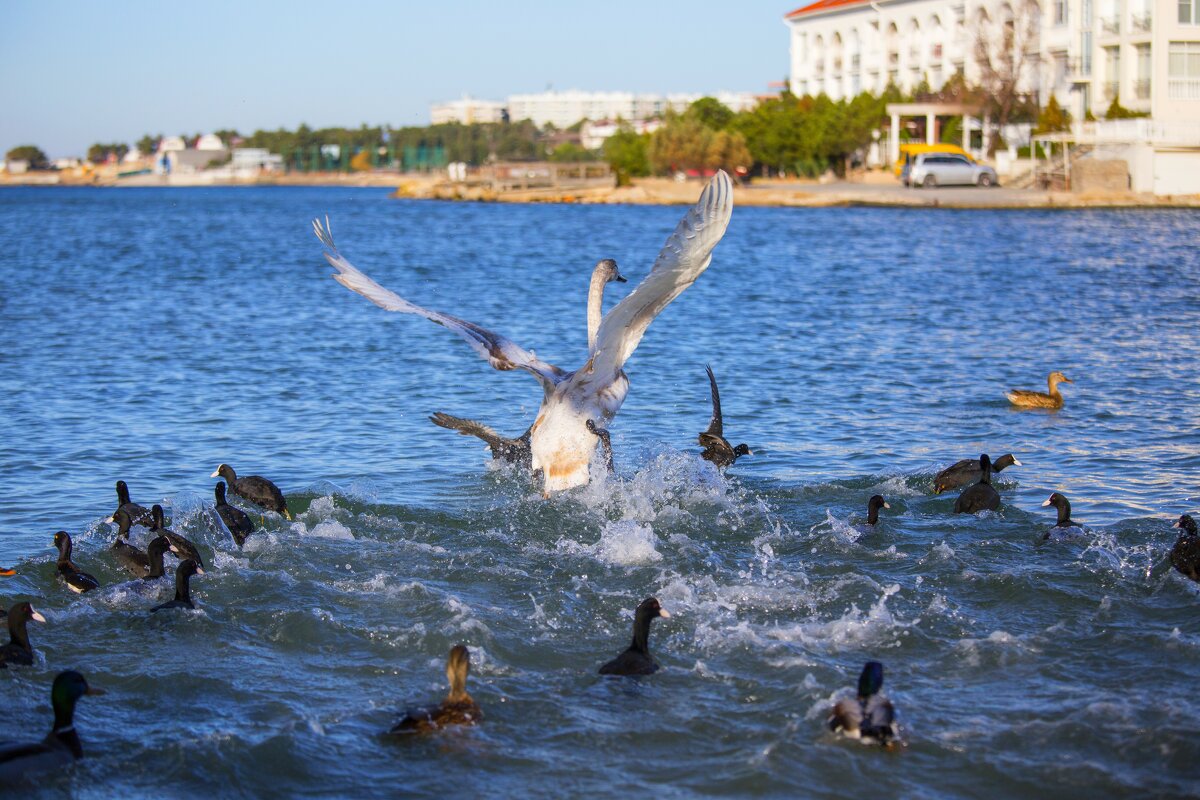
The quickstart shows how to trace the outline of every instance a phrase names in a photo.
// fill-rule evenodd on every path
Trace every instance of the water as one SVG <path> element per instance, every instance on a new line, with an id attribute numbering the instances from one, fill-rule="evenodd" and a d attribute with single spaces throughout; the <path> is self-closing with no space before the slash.
<path id="1" fill-rule="evenodd" d="M 709 271 L 655 322 L 628 367 L 633 390 L 612 427 L 618 474 L 548 503 L 517 469 L 489 467 L 484 446 L 430 425 L 432 411 L 477 417 L 514 436 L 531 422 L 541 391 L 528 375 L 493 372 L 453 335 L 420 319 L 385 313 L 331 281 L 308 221 L 328 212 L 342 248 L 358 266 L 412 299 L 491 326 L 567 369 L 583 361 L 586 284 L 596 258 L 615 257 L 632 283 L 643 277 L 681 208 L 467 205 L 394 201 L 378 190 L 266 188 L 170 190 L 10 189 L 0 193 L 3 240 L 0 479 L 1 561 L 21 574 L 0 584 L 5 605 L 29 597 L 49 620 L 32 628 L 36 666 L 4 671 L 2 736 L 40 737 L 49 724 L 48 683 L 60 669 L 78 668 L 109 695 L 81 701 L 78 721 L 88 758 L 42 786 L 82 797 L 227 794 L 389 797 L 410 793 L 726 795 L 955 797 L 1184 795 L 1194 791 L 1200 747 L 1195 735 L 1198 587 L 1163 565 L 1176 515 L 1199 506 L 1197 213 L 739 209 Z M 193 584 L 200 611 L 149 616 L 171 589 L 134 593 L 107 551 L 118 477 L 144 505 L 158 502 L 213 563 Z M 824 711 L 869 658 L 881 659 L 909 746 L 891 754 L 834 739 L 823 730 Z M 406 706 L 442 697 L 445 653 L 458 641 L 472 648 L 471 690 L 488 717 L 480 728 L 402 742 L 380 738 Z M 295 523 L 272 516 L 241 552 L 214 522 L 210 473 L 220 461 L 273 478 L 289 496 Z M 1000 474 L 1001 512 L 953 516 L 954 494 L 933 496 L 931 475 L 948 462 L 980 453 L 1015 453 L 1025 465 Z M 626 645 L 635 603 L 654 593 L 674 616 L 655 622 L 650 646 L 666 669 L 647 680 L 599 680 L 594 670 Z M 710 412 L 705 362 L 719 378 L 729 437 L 756 450 L 723 478 L 695 454 Z M 76 536 L 76 560 L 106 584 L 102 592 L 76 597 L 55 580 L 50 538 L 60 528 Z M 1008 387 L 1041 388 L 1053 368 L 1074 378 L 1061 413 L 1014 412 L 1002 397 Z M 1089 535 L 1073 542 L 1040 542 L 1054 515 L 1039 505 L 1052 490 L 1067 494 Z M 864 535 L 852 527 L 875 492 L 890 499 L 878 530 Z"/>

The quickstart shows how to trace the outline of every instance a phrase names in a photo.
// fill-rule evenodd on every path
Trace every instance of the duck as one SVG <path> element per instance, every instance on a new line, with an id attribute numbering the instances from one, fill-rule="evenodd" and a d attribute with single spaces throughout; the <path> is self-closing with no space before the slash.
<path id="1" fill-rule="evenodd" d="M 980 477 L 978 482 L 970 486 L 962 492 L 956 501 L 954 513 L 975 513 L 985 510 L 997 510 L 1000 505 L 1000 496 L 991 485 L 991 462 L 988 454 L 982 454 L 979 459 L 980 471 Z"/>
<path id="2" fill-rule="evenodd" d="M 226 484 L 219 480 L 214 489 L 216 511 L 239 547 L 243 545 L 246 539 L 254 530 L 254 524 L 248 515 L 240 509 L 229 504 L 226 500 Z"/>
<path id="3" fill-rule="evenodd" d="M 30 621 L 46 624 L 46 618 L 28 602 L 18 602 L 7 613 L 7 623 L 9 634 L 9 643 L 0 648 L 0 669 L 9 665 L 33 665 L 33 650 L 28 638 L 27 625 Z"/>
<path id="4" fill-rule="evenodd" d="M 239 478 L 233 468 L 227 464 L 221 463 L 210 477 L 222 477 L 227 483 L 231 492 L 261 507 L 282 515 L 289 520 L 294 519 L 287 507 L 284 495 L 274 483 L 264 477 L 253 475 Z"/>
<path id="5" fill-rule="evenodd" d="M 1057 521 L 1053 528 L 1044 535 L 1042 539 L 1049 539 L 1054 531 L 1058 529 L 1083 528 L 1081 524 L 1071 519 L 1071 506 L 1069 500 L 1062 494 L 1054 492 L 1042 503 L 1042 507 L 1053 506 L 1057 509 Z"/>
<path id="6" fill-rule="evenodd" d="M 541 471 L 543 496 L 585 485 L 590 480 L 589 465 L 599 441 L 585 426 L 589 419 L 604 427 L 616 416 L 631 386 L 624 368 L 653 320 L 710 266 L 713 251 L 727 229 L 733 210 L 733 185 L 727 173 L 718 171 L 670 236 L 644 281 L 604 315 L 599 301 L 605 285 L 620 275 L 615 261 L 604 258 L 593 271 L 588 300 L 588 355 L 580 369 L 569 372 L 549 363 L 505 337 L 465 320 L 418 306 L 375 282 L 341 255 L 333 239 L 328 217 L 312 221 L 315 234 L 325 249 L 324 256 L 335 270 L 334 280 L 387 311 L 418 315 L 454 332 L 499 371 L 521 369 L 537 378 L 544 395 L 530 433 L 531 469 Z M 537 314 L 537 297 L 529 299 Z"/>
<path id="7" fill-rule="evenodd" d="M 1011 404 L 1024 408 L 1040 408 L 1059 409 L 1063 407 L 1063 397 L 1057 388 L 1060 383 L 1073 383 L 1073 381 L 1067 378 L 1059 371 L 1054 371 L 1048 375 L 1048 392 L 1044 393 L 1028 390 L 1011 389 L 1006 395 Z"/>
<path id="8" fill-rule="evenodd" d="M 194 575 L 205 575 L 204 571 L 193 559 L 185 559 L 179 563 L 176 569 L 176 590 L 174 599 L 151 608 L 152 613 L 160 610 L 180 608 L 195 609 L 195 605 L 190 594 L 190 578 Z"/>
<path id="9" fill-rule="evenodd" d="M 934 494 L 940 494 L 947 490 L 964 486 L 978 481 L 981 473 L 978 458 L 974 459 L 963 459 L 948 467 L 937 474 L 934 479 Z M 997 473 L 1010 466 L 1024 466 L 1013 454 L 1008 453 L 995 460 L 992 465 L 992 473 Z"/>
<path id="10" fill-rule="evenodd" d="M 1182 514 L 1173 527 L 1182 530 L 1170 553 L 1170 560 L 1175 569 L 1193 581 L 1200 582 L 1200 535 L 1198 535 L 1196 519 L 1187 514 Z"/>
<path id="11" fill-rule="evenodd" d="M 585 422 L 586 429 L 600 440 L 605 466 L 609 473 L 614 472 L 614 463 L 613 452 L 610 433 L 607 429 L 598 427 L 594 421 L 590 419 Z"/>
<path id="12" fill-rule="evenodd" d="M 132 525 L 142 525 L 148 527 L 152 522 L 151 510 L 131 501 L 128 487 L 125 481 L 119 479 L 116 483 L 116 489 L 118 500 L 118 512 L 123 510 L 129 515 Z M 115 521 L 116 512 L 105 521 L 110 523 Z"/>
<path id="13" fill-rule="evenodd" d="M 599 674 L 623 676 L 649 675 L 657 671 L 660 666 L 648 651 L 648 639 L 651 621 L 656 617 L 669 618 L 671 614 L 662 607 L 656 597 L 649 597 L 642 601 L 636 609 L 633 627 L 633 637 L 630 646 L 616 657 L 599 667 Z"/>
<path id="14" fill-rule="evenodd" d="M 202 568 L 204 563 L 195 545 L 187 538 L 165 527 L 163 510 L 161 506 L 156 504 L 152 509 L 153 522 L 150 533 L 167 538 L 171 545 L 170 550 L 178 556 L 181 560 L 188 559 L 195 561 Z"/>
<path id="15" fill-rule="evenodd" d="M 739 457 L 754 454 L 744 442 L 733 447 L 723 435 L 723 419 L 718 388 L 711 366 L 706 365 L 706 371 L 709 379 L 712 405 L 712 416 L 708 428 L 698 436 L 698 442 L 704 449 L 701 454 L 702 458 L 711 462 L 719 468 L 725 468 L 732 465 Z"/>
<path id="16" fill-rule="evenodd" d="M 882 495 L 874 495 L 869 499 L 868 506 L 868 516 L 865 524 L 872 527 L 878 523 L 878 516 L 880 509 L 890 509 L 891 507 Z"/>
<path id="17" fill-rule="evenodd" d="M 444 428 L 457 431 L 462 435 L 474 436 L 484 441 L 488 446 L 491 452 L 492 459 L 527 467 L 531 465 L 532 456 L 530 447 L 531 427 L 524 432 L 520 437 L 513 439 L 502 436 L 485 424 L 436 411 L 429 418 L 434 424 Z"/>
<path id="18" fill-rule="evenodd" d="M 118 524 L 117 536 L 111 548 L 118 561 L 138 578 L 145 577 L 150 568 L 149 558 L 146 552 L 129 543 L 126 539 L 129 533 L 132 523 L 130 516 L 126 509 L 120 507 L 110 519 Z"/>
<path id="19" fill-rule="evenodd" d="M 77 593 L 84 593 L 99 588 L 99 583 L 95 577 L 79 569 L 71 560 L 73 543 L 69 534 L 64 531 L 59 531 L 54 535 L 53 544 L 58 550 L 57 570 L 69 589 Z"/>
<path id="20" fill-rule="evenodd" d="M 413 709 L 409 709 L 404 717 L 389 730 L 391 734 L 425 732 L 453 725 L 474 725 L 482 720 L 483 715 L 478 705 L 465 689 L 470 667 L 469 651 L 465 645 L 459 644 L 451 648 L 447 662 L 446 672 L 450 687 L 450 691 L 442 702 L 435 706 Z"/>
<path id="21" fill-rule="evenodd" d="M 164 536 L 158 536 L 148 544 L 147 553 L 149 568 L 145 575 L 141 577 L 143 581 L 157 580 L 164 577 L 164 555 L 172 546 L 169 539 Z"/>
<path id="22" fill-rule="evenodd" d="M 85 695 L 96 696 L 106 694 L 103 690 L 90 686 L 84 677 L 76 671 L 68 670 L 58 674 L 52 683 L 51 699 L 54 712 L 54 724 L 52 730 L 41 742 L 0 742 L 0 785 L 9 786 L 39 772 L 63 768 L 83 756 L 81 743 L 74 725 L 74 715 L 77 701 Z"/>
<path id="23" fill-rule="evenodd" d="M 878 743 L 888 748 L 898 741 L 899 733 L 893 705 L 881 692 L 883 681 L 883 665 L 876 661 L 870 661 L 865 664 L 860 675 L 856 697 L 840 699 L 831 710 L 827 723 L 832 732 L 870 744 Z"/>

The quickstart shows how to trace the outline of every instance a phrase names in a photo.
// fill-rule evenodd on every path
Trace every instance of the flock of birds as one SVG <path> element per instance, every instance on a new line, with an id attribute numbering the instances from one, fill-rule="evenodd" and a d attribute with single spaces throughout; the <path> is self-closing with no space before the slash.
<path id="1" fill-rule="evenodd" d="M 337 281 L 385 309 L 422 316 L 457 333 L 497 369 L 529 371 L 542 383 L 544 397 L 535 422 L 517 438 L 504 437 L 483 423 L 438 412 L 429 417 L 436 425 L 484 440 L 494 458 L 525 466 L 541 478 L 545 494 L 585 484 L 598 445 L 608 470 L 614 469 L 611 440 L 605 425 L 622 405 L 630 383 L 622 368 L 652 320 L 708 267 L 713 249 L 729 224 L 733 190 L 726 174 L 719 171 L 667 241 L 648 277 L 607 314 L 603 314 L 603 291 L 608 282 L 626 282 L 612 259 L 601 260 L 593 271 L 588 300 L 588 359 L 579 370 L 566 373 L 502 336 L 465 320 L 418 306 L 379 285 L 350 264 L 335 247 L 328 223 L 313 222 Z M 151 608 L 150 612 L 196 608 L 190 593 L 190 578 L 205 574 L 201 554 L 192 542 L 167 527 L 161 505 L 147 508 L 132 502 L 125 481 L 116 481 L 118 508 L 106 521 L 118 527 L 111 554 L 137 581 L 150 582 L 165 578 L 164 557 L 168 552 L 177 558 L 174 599 Z M 75 704 L 85 695 L 104 694 L 70 669 L 57 675 L 50 690 L 55 722 L 49 735 L 41 742 L 0 744 L 0 779 L 13 780 L 81 758 L 83 749 L 74 727 Z M 858 740 L 890 746 L 900 741 L 894 707 L 882 692 L 884 665 L 870 660 L 862 669 L 855 695 L 842 697 L 830 711 L 826 724 L 832 731 Z M 260 508 L 292 519 L 285 496 L 273 482 L 260 476 L 239 477 L 230 465 L 221 464 L 213 474 L 215 510 L 239 548 L 257 528 L 251 515 L 227 501 L 226 490 Z M 449 652 L 446 669 L 450 691 L 441 703 L 409 711 L 390 731 L 394 733 L 418 732 L 479 722 L 484 714 L 465 688 L 471 661 L 466 645 L 457 644 Z M 987 454 L 955 463 L 934 476 L 934 493 L 964 487 L 953 508 L 957 514 L 998 509 L 1001 497 L 991 483 L 993 473 L 1022 463 L 1009 453 L 993 462 Z M 660 666 L 648 648 L 651 621 L 671 616 L 655 597 L 648 597 L 635 608 L 632 641 L 624 651 L 598 668 L 601 675 L 637 676 L 653 674 Z M 718 387 L 712 368 L 706 367 L 711 389 L 712 418 L 698 438 L 702 457 L 723 470 L 753 451 L 745 444 L 732 445 L 726 437 Z M 0 668 L 34 663 L 27 625 L 47 621 L 29 602 L 17 602 L 6 613 L 10 641 L 0 649 Z M 1200 538 L 1194 518 L 1183 514 L 1174 526 L 1182 531 L 1169 556 L 1175 569 L 1200 583 Z M 69 590 L 82 594 L 99 588 L 99 581 L 72 561 L 72 539 L 66 531 L 54 534 L 58 575 Z M 1058 409 L 1064 404 L 1058 385 L 1072 382 L 1058 371 L 1048 377 L 1048 393 L 1015 389 L 1006 396 L 1018 407 Z M 1042 505 L 1057 508 L 1057 524 L 1047 533 L 1083 527 L 1072 518 L 1068 498 L 1055 491 Z M 881 509 L 891 508 L 885 498 L 876 494 L 868 500 L 866 526 L 875 527 Z M 145 526 L 152 536 L 144 552 L 127 541 L 132 526 Z M 12 569 L 0 569 L 0 576 L 13 576 Z"/>

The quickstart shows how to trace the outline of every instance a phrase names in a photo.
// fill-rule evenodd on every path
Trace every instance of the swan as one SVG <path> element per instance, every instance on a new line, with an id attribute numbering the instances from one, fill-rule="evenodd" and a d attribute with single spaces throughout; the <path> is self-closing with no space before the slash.
<path id="1" fill-rule="evenodd" d="M 325 257 L 337 271 L 332 278 L 385 310 L 419 315 L 459 334 L 497 370 L 521 369 L 532 374 L 543 387 L 543 400 L 531 429 L 531 469 L 542 470 L 544 496 L 589 483 L 589 464 L 599 440 L 587 427 L 588 420 L 600 428 L 615 416 L 628 393 L 629 381 L 622 368 L 635 350 L 650 323 L 709 266 L 713 250 L 728 228 L 733 206 L 731 181 L 725 171 L 719 171 L 708 183 L 696 204 L 687 212 L 665 244 L 651 270 L 635 289 L 601 318 L 594 337 L 590 336 L 588 359 L 580 369 L 569 373 L 547 362 L 503 336 L 456 317 L 418 306 L 384 288 L 356 268 L 337 250 L 328 220 L 313 220 L 314 231 L 326 249 Z"/>

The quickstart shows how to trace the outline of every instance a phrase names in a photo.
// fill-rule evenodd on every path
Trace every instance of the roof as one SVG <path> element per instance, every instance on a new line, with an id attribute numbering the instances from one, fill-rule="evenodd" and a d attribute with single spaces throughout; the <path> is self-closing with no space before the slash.
<path id="1" fill-rule="evenodd" d="M 793 19 L 798 17 L 843 7 L 851 6 L 864 5 L 868 4 L 872 0 L 817 0 L 817 1 L 794 10 L 785 15 L 785 19 Z"/>

